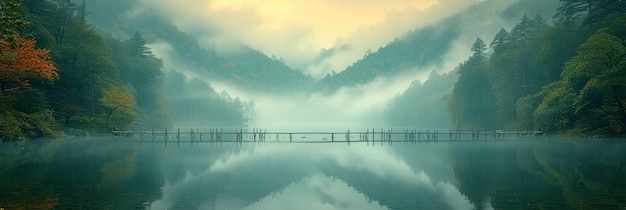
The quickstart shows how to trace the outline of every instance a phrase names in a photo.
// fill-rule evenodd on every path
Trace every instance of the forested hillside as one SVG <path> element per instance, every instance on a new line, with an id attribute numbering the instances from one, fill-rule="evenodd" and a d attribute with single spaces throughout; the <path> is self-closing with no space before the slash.
<path id="1" fill-rule="evenodd" d="M 91 6 L 90 15 L 86 18 L 92 22 L 101 30 L 107 31 L 116 37 L 129 37 L 136 31 L 140 31 L 150 43 L 164 43 L 172 47 L 172 52 L 167 54 L 170 64 L 178 71 L 190 71 L 199 76 L 209 80 L 228 83 L 245 91 L 260 93 L 288 93 L 299 92 L 310 89 L 314 82 L 312 78 L 287 66 L 278 58 L 271 58 L 256 50 L 243 45 L 237 46 L 232 49 L 221 49 L 214 46 L 201 46 L 196 38 L 189 34 L 182 32 L 170 22 L 159 15 L 154 13 L 148 8 L 143 8 L 138 0 L 85 0 L 87 4 Z"/>
<path id="2" fill-rule="evenodd" d="M 173 125 L 170 117 L 172 104 L 163 91 L 166 77 L 163 68 L 163 60 L 155 55 L 148 46 L 145 36 L 136 30 L 127 38 L 119 40 L 97 30 L 86 21 L 90 11 L 85 4 L 75 4 L 68 0 L 25 1 L 7 0 L 0 3 L 0 16 L 2 23 L 0 30 L 0 85 L 2 89 L 0 93 L 0 139 L 8 140 L 30 138 L 71 135 L 85 135 L 123 129 L 134 129 L 167 128 Z M 216 116 L 210 116 L 212 124 L 205 121 L 205 125 L 245 125 L 242 105 L 235 106 L 242 101 L 221 98 L 213 103 L 203 105 L 221 110 L 221 115 L 233 116 L 225 122 Z"/>
<path id="3" fill-rule="evenodd" d="M 441 20 L 435 23 L 416 29 L 378 49 L 365 52 L 364 57 L 345 69 L 335 73 L 328 74 L 316 85 L 316 90 L 324 92 L 331 93 L 342 87 L 350 87 L 371 82 L 379 77 L 393 77 L 400 73 L 413 72 L 428 72 L 434 69 L 438 72 L 444 72 L 452 69 L 443 69 L 452 57 L 447 55 L 456 55 L 454 45 L 458 42 L 464 42 L 465 37 L 471 34 L 481 35 L 497 28 L 491 25 L 498 23 L 507 23 L 519 17 L 514 15 L 533 14 L 542 14 L 549 13 L 550 8 L 555 8 L 558 2 L 554 0 L 539 1 L 535 0 L 523 0 L 518 2 L 510 1 L 485 1 L 477 4 L 459 13 Z"/>
<path id="4" fill-rule="evenodd" d="M 247 126 L 247 123 L 255 117 L 255 103 L 252 101 L 245 101 L 237 97 L 233 98 L 225 91 L 218 93 L 207 83 L 196 78 L 192 79 L 187 78 L 184 74 L 174 71 L 169 71 L 166 75 L 164 89 L 171 101 L 171 119 L 180 127 L 199 128 L 197 127 L 205 128 L 211 126 L 228 127 L 239 128 Z"/>
<path id="5" fill-rule="evenodd" d="M 378 77 L 387 77 L 395 75 L 402 72 L 406 72 L 414 68 L 425 67 L 429 65 L 434 65 L 442 62 L 442 56 L 448 51 L 453 40 L 457 38 L 459 34 L 455 26 L 458 22 L 460 17 L 456 17 L 443 26 L 430 26 L 411 33 L 401 39 L 396 39 L 384 47 L 379 48 L 376 52 L 367 51 L 363 58 L 347 68 L 343 71 L 337 74 L 329 74 L 317 84 L 317 90 L 324 92 L 333 92 L 342 87 L 348 87 L 360 84 L 365 84 L 372 81 Z"/>
<path id="6" fill-rule="evenodd" d="M 484 42 L 481 38 L 477 38 L 472 48 L 473 55 L 458 68 L 459 78 L 448 98 L 448 107 L 454 127 L 462 129 L 484 128 L 505 129 L 530 129 L 574 135 L 623 135 L 626 122 L 623 101 L 626 82 L 626 51 L 624 45 L 626 41 L 626 2 L 615 0 L 561 0 L 562 6 L 558 8 L 554 16 L 554 23 L 548 23 L 541 17 L 521 17 L 519 23 L 509 30 L 503 28 L 493 38 L 491 42 Z"/>

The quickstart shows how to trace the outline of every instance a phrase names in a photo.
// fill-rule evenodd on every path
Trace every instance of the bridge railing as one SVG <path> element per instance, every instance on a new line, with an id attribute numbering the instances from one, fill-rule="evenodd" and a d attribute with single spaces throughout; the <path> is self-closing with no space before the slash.
<path id="1" fill-rule="evenodd" d="M 511 131 L 495 130 L 491 131 L 478 129 L 474 130 L 450 130 L 446 131 L 434 130 L 402 129 L 401 130 L 385 129 L 367 129 L 363 131 L 355 131 L 348 130 L 340 132 L 327 132 L 323 131 L 317 132 L 304 131 L 284 132 L 286 131 L 277 132 L 267 131 L 267 129 L 255 129 L 247 130 L 241 129 L 227 130 L 215 128 L 201 131 L 198 129 L 183 130 L 179 129 L 167 131 L 167 129 L 159 130 L 137 130 L 113 131 L 114 135 L 118 136 L 139 138 L 139 140 L 164 141 L 219 142 L 263 142 L 267 141 L 290 142 L 383 142 L 391 143 L 396 142 L 444 141 L 490 140 L 499 140 L 508 137 L 519 137 L 523 136 L 528 137 L 541 135 L 542 131 Z"/>

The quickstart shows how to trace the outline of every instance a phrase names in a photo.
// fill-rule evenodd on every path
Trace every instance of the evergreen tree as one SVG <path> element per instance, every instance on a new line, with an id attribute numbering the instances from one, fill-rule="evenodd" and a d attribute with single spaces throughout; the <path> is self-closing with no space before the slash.
<path id="1" fill-rule="evenodd" d="M 22 12 L 20 10 L 21 6 L 18 0 L 2 0 L 0 3 L 0 38 L 5 38 L 18 32 L 19 27 L 27 26 L 28 22 L 23 16 Z"/>
<path id="2" fill-rule="evenodd" d="M 458 71 L 459 75 L 458 81 L 455 83 L 453 91 L 448 99 L 448 110 L 450 110 L 452 122 L 455 128 L 462 129 L 467 129 L 496 128 L 495 119 L 495 99 L 487 72 L 487 59 L 485 56 L 486 46 L 481 38 L 477 38 L 474 43 L 472 49 L 473 55 L 465 63 L 460 66 Z"/>
<path id="3" fill-rule="evenodd" d="M 131 56 L 139 56 L 145 58 L 152 56 L 152 52 L 150 50 L 146 45 L 146 41 L 145 40 L 139 32 L 140 31 L 136 31 L 133 36 L 128 42 L 128 49 L 130 57 Z"/>
<path id="4" fill-rule="evenodd" d="M 508 32 L 503 28 L 501 28 L 499 32 L 495 35 L 490 45 L 490 47 L 494 50 L 494 54 L 500 54 L 510 48 L 510 44 L 511 40 L 510 33 Z"/>
<path id="5" fill-rule="evenodd" d="M 145 129 L 158 128 L 166 128 L 171 126 L 171 122 L 169 118 L 169 102 L 162 90 L 164 79 L 164 74 L 162 71 L 163 65 L 163 61 L 152 53 L 147 45 L 145 40 L 139 32 L 136 32 L 132 38 L 121 43 L 115 40 L 111 40 L 110 44 L 114 46 L 114 50 L 115 54 L 114 59 L 118 65 L 120 73 L 120 83 L 132 86 L 136 92 L 135 97 L 137 103 L 139 119 L 139 126 Z"/>

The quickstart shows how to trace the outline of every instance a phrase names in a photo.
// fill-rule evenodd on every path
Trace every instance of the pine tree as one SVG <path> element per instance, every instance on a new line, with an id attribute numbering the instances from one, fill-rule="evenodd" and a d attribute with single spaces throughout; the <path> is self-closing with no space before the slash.
<path id="1" fill-rule="evenodd" d="M 140 31 L 136 31 L 133 36 L 129 41 L 129 55 L 132 56 L 137 56 L 146 58 L 152 55 L 152 53 L 148 47 L 146 46 L 146 42 L 145 40 L 139 32 Z"/>

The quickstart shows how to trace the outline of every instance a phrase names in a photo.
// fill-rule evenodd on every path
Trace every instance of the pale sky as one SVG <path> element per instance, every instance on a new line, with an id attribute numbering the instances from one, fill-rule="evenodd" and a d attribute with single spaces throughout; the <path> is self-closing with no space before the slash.
<path id="1" fill-rule="evenodd" d="M 363 0 L 346 0 L 342 1 L 328 0 L 319 0 L 313 1 L 301 0 L 297 1 L 287 0 L 263 0 L 259 1 L 237 0 L 218 0 L 211 3 L 207 6 L 211 11 L 233 11 L 251 9 L 255 11 L 259 17 L 261 22 L 256 26 L 261 30 L 271 33 L 279 34 L 299 25 L 310 29 L 309 33 L 311 40 L 307 41 L 314 47 L 331 47 L 338 37 L 348 37 L 360 27 L 366 27 L 386 22 L 388 13 L 400 12 L 408 10 L 421 11 L 428 9 L 439 3 L 435 0 L 411 0 L 391 1 L 371 0 L 367 1 Z M 240 22 L 241 25 L 246 25 L 246 22 Z"/>
<path id="2" fill-rule="evenodd" d="M 375 50 L 409 31 L 434 22 L 440 18 L 448 16 L 483 0 L 140 0 L 146 5 L 171 19 L 182 31 L 194 34 L 203 44 L 215 46 L 219 50 L 227 52 L 242 43 L 259 50 L 268 55 L 283 58 L 289 66 L 300 69 L 318 78 L 331 71 L 340 72 L 355 61 L 361 58 L 368 49 Z M 346 45 L 351 46 L 318 65 L 311 67 L 311 63 L 322 48 Z"/>

